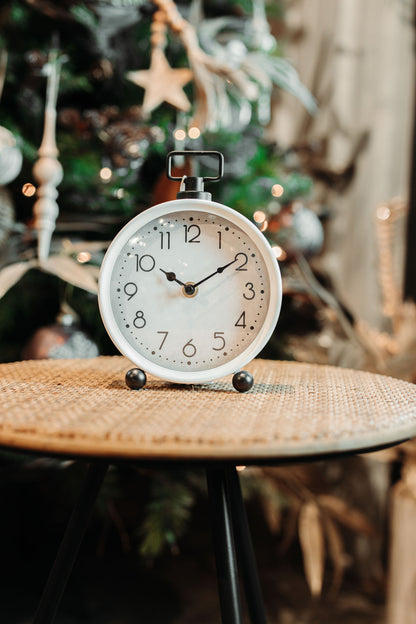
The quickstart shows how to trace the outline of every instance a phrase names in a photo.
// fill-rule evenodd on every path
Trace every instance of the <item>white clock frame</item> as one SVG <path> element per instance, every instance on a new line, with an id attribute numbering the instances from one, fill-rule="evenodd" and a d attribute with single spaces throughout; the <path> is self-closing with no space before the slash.
<path id="1" fill-rule="evenodd" d="M 244 216 L 233 209 L 222 204 L 210 200 L 185 198 L 162 203 L 147 209 L 135 217 L 124 226 L 112 241 L 102 263 L 99 281 L 99 308 L 104 325 L 111 339 L 120 352 L 136 365 L 146 372 L 168 381 L 188 384 L 209 382 L 242 370 L 244 366 L 254 358 L 268 342 L 275 328 L 280 313 L 282 298 L 282 281 L 277 261 L 267 240 L 257 227 Z M 233 359 L 216 367 L 197 371 L 178 371 L 152 362 L 134 348 L 121 332 L 113 313 L 110 285 L 115 261 L 131 236 L 150 221 L 178 211 L 195 211 L 200 211 L 227 219 L 238 227 L 252 239 L 261 253 L 267 269 L 270 287 L 270 295 L 268 308 L 262 327 L 248 347 Z"/>

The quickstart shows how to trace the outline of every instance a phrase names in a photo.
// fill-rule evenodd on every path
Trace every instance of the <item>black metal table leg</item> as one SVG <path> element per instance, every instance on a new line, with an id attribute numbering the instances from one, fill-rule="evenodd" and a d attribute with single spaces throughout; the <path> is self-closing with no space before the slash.
<path id="1" fill-rule="evenodd" d="M 252 624 L 267 624 L 265 609 L 257 568 L 244 502 L 242 496 L 241 487 L 239 477 L 235 467 L 229 467 L 226 472 L 229 501 L 232 516 L 234 535 L 238 560 L 242 576 L 249 614 Z"/>
<path id="2" fill-rule="evenodd" d="M 90 465 L 76 505 L 72 513 L 50 574 L 37 610 L 33 624 L 52 624 L 54 620 L 68 579 L 74 563 L 97 496 L 108 467 L 106 463 L 97 462 Z"/>
<path id="3" fill-rule="evenodd" d="M 219 596 L 220 601 L 222 624 L 242 624 L 242 617 L 241 604 L 238 583 L 238 574 L 236 561 L 231 518 L 227 496 L 225 469 L 220 468 L 207 469 L 208 491 L 212 513 L 213 532 Z"/>

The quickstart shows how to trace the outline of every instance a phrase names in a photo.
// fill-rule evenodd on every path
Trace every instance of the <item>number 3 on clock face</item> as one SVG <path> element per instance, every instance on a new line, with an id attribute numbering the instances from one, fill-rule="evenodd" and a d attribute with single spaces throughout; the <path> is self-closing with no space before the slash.
<path id="1" fill-rule="evenodd" d="M 238 371 L 259 353 L 272 334 L 280 312 L 282 288 L 278 265 L 266 239 L 250 221 L 232 209 L 212 201 L 196 199 L 180 199 L 155 206 L 138 215 L 123 228 L 110 245 L 101 268 L 99 291 L 100 311 L 108 333 L 119 350 L 139 367 L 161 378 L 182 383 L 198 383 L 210 381 Z"/>

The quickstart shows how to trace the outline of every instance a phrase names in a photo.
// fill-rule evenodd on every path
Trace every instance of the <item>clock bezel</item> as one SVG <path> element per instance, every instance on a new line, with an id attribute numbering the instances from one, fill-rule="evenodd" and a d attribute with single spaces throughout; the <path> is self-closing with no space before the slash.
<path id="1" fill-rule="evenodd" d="M 278 263 L 266 238 L 251 221 L 233 209 L 217 202 L 200 199 L 177 199 L 152 206 L 129 221 L 117 234 L 108 248 L 101 266 L 99 281 L 99 308 L 104 325 L 112 341 L 122 354 L 147 373 L 168 381 L 188 384 L 209 382 L 239 371 L 258 354 L 267 343 L 273 332 L 280 313 L 282 298 L 282 283 Z M 201 211 L 227 219 L 238 227 L 253 240 L 261 253 L 266 266 L 270 287 L 269 303 L 265 319 L 257 335 L 247 348 L 232 359 L 220 365 L 196 371 L 180 371 L 157 364 L 148 359 L 143 354 L 138 352 L 122 333 L 113 313 L 110 286 L 115 262 L 131 235 L 151 221 L 173 212 Z"/>

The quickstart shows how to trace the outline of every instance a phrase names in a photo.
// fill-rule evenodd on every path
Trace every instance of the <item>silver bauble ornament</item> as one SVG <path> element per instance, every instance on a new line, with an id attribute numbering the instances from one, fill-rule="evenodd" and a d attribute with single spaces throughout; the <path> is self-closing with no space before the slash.
<path id="1" fill-rule="evenodd" d="M 38 329 L 33 335 L 24 348 L 22 354 L 22 359 L 63 359 L 86 358 L 93 358 L 99 355 L 98 347 L 86 333 L 80 330 L 78 326 L 78 318 L 76 314 L 67 304 L 63 304 L 61 311 L 58 315 L 55 323 Z"/>
<path id="2" fill-rule="evenodd" d="M 21 151 L 17 146 L 16 140 L 13 134 L 3 126 L 0 126 L 0 185 L 6 185 L 16 178 L 20 172 L 22 165 L 23 159 Z"/>
<path id="3" fill-rule="evenodd" d="M 322 223 L 316 214 L 311 210 L 303 206 L 302 206 L 294 211 L 293 218 L 293 240 L 294 246 L 304 254 L 307 255 L 313 255 L 321 251 L 324 240 L 324 233 Z"/>
<path id="4" fill-rule="evenodd" d="M 6 189 L 0 186 L 0 248 L 4 244 L 10 232 L 13 228 L 15 224 L 15 215 L 13 203 L 11 193 Z"/>

